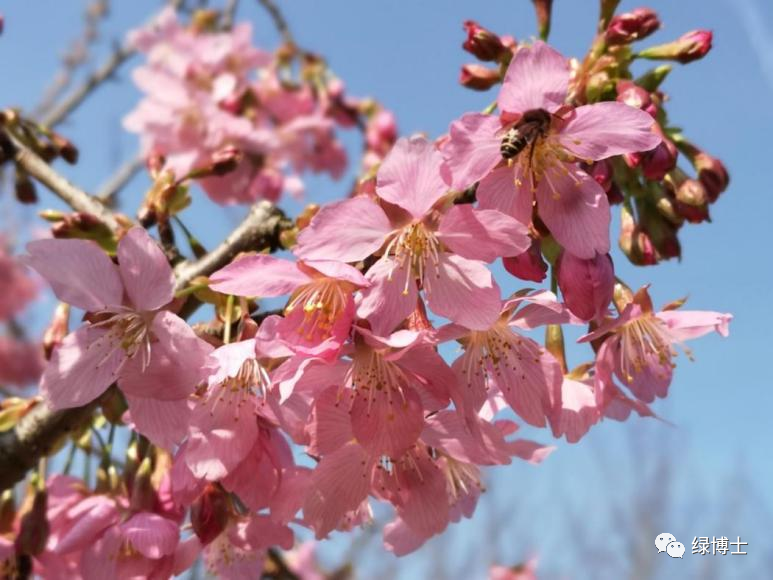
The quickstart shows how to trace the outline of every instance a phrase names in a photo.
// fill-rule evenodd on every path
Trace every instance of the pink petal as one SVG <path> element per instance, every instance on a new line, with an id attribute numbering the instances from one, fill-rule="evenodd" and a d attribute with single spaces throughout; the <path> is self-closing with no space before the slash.
<path id="1" fill-rule="evenodd" d="M 69 239 L 46 239 L 30 242 L 27 246 L 27 255 L 22 256 L 20 260 L 37 271 L 50 283 L 55 294 L 62 301 L 87 311 L 98 311 L 110 306 L 116 306 L 122 304 L 123 284 L 116 266 L 99 246 L 93 241 Z"/>
<path id="2" fill-rule="evenodd" d="M 416 309 L 418 297 L 418 290 L 409 263 L 398 267 L 395 261 L 388 257 L 384 257 L 378 261 L 367 271 L 366 278 L 371 285 L 361 291 L 360 299 L 357 309 L 357 316 L 369 320 L 372 330 L 378 335 L 388 335 L 409 315 Z"/>
<path id="3" fill-rule="evenodd" d="M 379 205 L 367 196 L 357 197 L 325 206 L 316 214 L 309 225 L 301 231 L 298 237 L 298 244 L 294 250 L 295 255 L 304 260 L 336 260 L 344 262 L 352 262 L 364 259 L 378 250 L 392 229 L 389 219 Z"/>
<path id="4" fill-rule="evenodd" d="M 317 260 L 306 262 L 305 266 L 312 268 L 327 277 L 349 282 L 359 287 L 366 287 L 368 283 L 364 275 L 356 268 L 342 262 L 331 260 Z"/>
<path id="5" fill-rule="evenodd" d="M 341 523 L 347 513 L 356 510 L 368 495 L 372 462 L 363 448 L 359 444 L 351 443 L 333 453 L 324 457 L 313 471 L 310 493 L 304 504 L 304 520 L 314 528 L 316 539 L 322 539 Z"/>
<path id="6" fill-rule="evenodd" d="M 509 443 L 510 453 L 532 464 L 539 464 L 553 452 L 556 448 L 552 446 L 546 446 L 530 440 L 522 439 L 518 439 Z"/>
<path id="7" fill-rule="evenodd" d="M 351 427 L 356 440 L 374 456 L 384 455 L 397 458 L 415 444 L 424 425 L 424 415 L 419 396 L 410 388 L 404 388 L 401 393 L 394 392 L 390 393 L 374 388 L 358 392 L 351 407 Z"/>
<path id="8" fill-rule="evenodd" d="M 564 378 L 562 385 L 562 404 L 558 421 L 553 426 L 553 433 L 555 437 L 566 436 L 566 440 L 570 443 L 577 443 L 600 418 L 600 411 L 597 404 L 593 388 L 583 382 L 567 378 Z"/>
<path id="9" fill-rule="evenodd" d="M 253 448 L 258 434 L 258 429 L 254 412 L 254 408 L 250 409 L 250 404 L 244 405 L 244 412 L 223 401 L 212 410 L 212 404 L 198 407 L 191 421 L 192 425 L 185 458 L 187 464 L 194 476 L 211 481 L 222 479 L 237 467 L 237 466 Z M 206 420 L 209 413 L 213 414 Z"/>
<path id="10" fill-rule="evenodd" d="M 426 138 L 418 136 L 416 137 L 399 139 L 378 169 L 376 191 L 381 198 L 406 210 L 415 218 L 421 219 L 450 188 L 441 176 L 441 165 L 444 158 Z"/>
<path id="11" fill-rule="evenodd" d="M 651 150 L 661 142 L 661 137 L 653 131 L 655 121 L 648 113 L 620 102 L 602 102 L 594 104 L 581 106 L 575 109 L 567 124 L 560 130 L 558 141 L 581 161 L 600 160 L 620 154 Z"/>
<path id="12" fill-rule="evenodd" d="M 558 242 L 567 250 L 579 258 L 592 259 L 597 253 L 606 254 L 610 250 L 609 234 L 610 212 L 607 197 L 602 187 L 586 173 L 574 165 L 566 164 L 562 167 L 546 171 L 537 186 L 538 213 Z"/>
<path id="13" fill-rule="evenodd" d="M 248 521 L 245 528 L 245 536 L 248 541 L 250 546 L 254 549 L 264 549 L 273 546 L 279 546 L 285 550 L 289 550 L 293 547 L 294 541 L 294 536 L 291 529 L 284 525 L 274 522 L 267 516 L 253 515 Z"/>
<path id="14" fill-rule="evenodd" d="M 59 554 L 81 551 L 98 538 L 104 530 L 118 519 L 118 510 L 114 501 L 106 496 L 102 495 L 96 495 L 85 499 L 74 507 L 68 515 L 75 524 L 61 536 L 54 549 Z"/>
<path id="15" fill-rule="evenodd" d="M 413 531 L 403 520 L 399 518 L 384 525 L 383 539 L 385 548 L 393 553 L 397 556 L 403 556 L 415 551 L 422 546 L 429 539 Z"/>
<path id="16" fill-rule="evenodd" d="M 150 362 L 146 369 L 142 369 L 142 358 L 141 353 L 129 360 L 121 372 L 119 385 L 124 392 L 132 396 L 153 398 L 160 400 L 172 400 L 186 398 L 205 377 L 204 367 L 209 353 L 213 350 L 212 346 L 199 338 L 188 324 L 176 315 L 167 311 L 161 311 L 154 317 L 151 329 L 156 341 L 152 343 Z"/>
<path id="17" fill-rule="evenodd" d="M 137 397 L 125 394 L 126 400 L 129 406 L 130 420 L 136 430 L 156 445 L 170 451 L 178 445 L 186 435 L 191 417 L 191 411 L 187 400 L 182 399 L 167 401 L 141 397 Z"/>
<path id="18" fill-rule="evenodd" d="M 718 332 L 722 336 L 726 338 L 729 334 L 729 324 L 733 317 L 729 314 L 709 311 L 691 311 L 671 310 L 658 312 L 656 316 L 668 326 L 670 335 L 675 339 L 681 341 L 700 337 L 712 331 Z"/>
<path id="19" fill-rule="evenodd" d="M 452 186 L 454 190 L 462 191 L 487 175 L 502 159 L 500 152 L 501 138 L 499 134 L 501 123 L 497 116 L 474 113 L 468 113 L 452 123 L 449 128 L 450 138 L 441 151 L 452 177 Z"/>
<path id="20" fill-rule="evenodd" d="M 142 227 L 132 227 L 119 242 L 117 252 L 120 274 L 131 302 L 138 310 L 155 310 L 169 303 L 174 298 L 174 275 L 166 257 L 161 249 Z"/>
<path id="21" fill-rule="evenodd" d="M 523 176 L 520 163 L 511 167 L 504 166 L 496 169 L 481 180 L 476 191 L 476 196 L 481 209 L 496 210 L 513 217 L 520 222 L 527 225 L 531 222 L 534 197 L 528 184 L 528 177 Z"/>
<path id="22" fill-rule="evenodd" d="M 210 276 L 210 287 L 215 291 L 233 295 L 255 297 L 276 297 L 291 293 L 298 287 L 309 282 L 311 278 L 300 270 L 297 263 L 263 254 L 242 257 Z"/>
<path id="23" fill-rule="evenodd" d="M 486 330 L 499 317 L 501 306 L 500 290 L 487 267 L 481 262 L 470 260 L 447 253 L 441 253 L 437 264 L 430 261 L 425 275 L 424 286 L 430 308 L 437 314 L 473 330 Z"/>
<path id="24" fill-rule="evenodd" d="M 399 480 L 402 493 L 403 505 L 396 505 L 397 513 L 413 531 L 422 536 L 428 537 L 442 532 L 447 526 L 449 522 L 449 502 L 445 477 L 432 459 L 425 453 L 414 453 L 412 465 L 408 468 L 399 470 Z"/>
<path id="25" fill-rule="evenodd" d="M 121 348 L 116 346 L 107 335 L 108 330 L 85 325 L 65 337 L 60 345 L 55 349 L 42 377 L 40 388 L 43 395 L 51 407 L 55 410 L 82 406 L 94 400 L 100 395 L 115 381 L 120 367 L 126 358 L 126 352 Z"/>
<path id="26" fill-rule="evenodd" d="M 468 204 L 452 206 L 442 219 L 438 232 L 438 237 L 453 252 L 465 258 L 492 262 L 498 257 L 519 255 L 531 245 L 526 226 L 508 215 L 496 210 L 474 209 Z"/>
<path id="27" fill-rule="evenodd" d="M 559 53 L 541 41 L 536 41 L 532 47 L 523 46 L 516 52 L 509 66 L 497 101 L 499 109 L 504 112 L 515 113 L 523 113 L 530 110 L 543 109 L 552 113 L 564 104 L 567 95 L 570 70 L 568 61 Z"/>
<path id="28" fill-rule="evenodd" d="M 153 513 L 142 512 L 134 515 L 127 521 L 119 526 L 120 531 L 124 538 L 141 554 L 147 558 L 157 559 L 174 553 L 178 544 L 180 531 L 178 525 L 168 519 Z"/>
<path id="29" fill-rule="evenodd" d="M 338 386 L 331 386 L 316 397 L 311 417 L 306 429 L 310 436 L 310 442 L 308 446 L 309 453 L 313 455 L 328 455 L 343 447 L 354 439 L 351 422 L 351 417 L 348 409 L 352 393 L 338 397 L 342 389 Z"/>

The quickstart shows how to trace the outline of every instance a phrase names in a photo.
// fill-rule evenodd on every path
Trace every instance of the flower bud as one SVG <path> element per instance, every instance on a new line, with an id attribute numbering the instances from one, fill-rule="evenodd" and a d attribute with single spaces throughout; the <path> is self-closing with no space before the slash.
<path id="1" fill-rule="evenodd" d="M 541 282 L 545 279 L 548 267 L 542 256 L 539 240 L 532 240 L 530 247 L 520 255 L 512 257 L 504 257 L 502 260 L 504 268 L 512 275 L 522 280 L 528 281 Z"/>
<path id="2" fill-rule="evenodd" d="M 467 38 L 461 47 L 482 61 L 497 61 L 507 51 L 498 35 L 483 27 L 474 21 L 469 20 L 464 22 L 463 26 L 467 33 Z"/>
<path id="3" fill-rule="evenodd" d="M 15 176 L 15 194 L 16 198 L 20 203 L 27 204 L 32 204 L 36 203 L 38 199 L 35 185 L 29 177 L 26 172 L 18 170 L 18 167 Z"/>
<path id="4" fill-rule="evenodd" d="M 607 193 L 612 185 L 613 173 L 613 169 L 611 163 L 606 159 L 597 161 L 587 168 L 586 170 L 595 181 L 603 188 Z"/>
<path id="5" fill-rule="evenodd" d="M 651 60 L 673 60 L 685 64 L 700 59 L 708 53 L 712 46 L 712 41 L 713 35 L 711 31 L 705 30 L 695 30 L 685 34 L 675 41 L 669 43 L 648 48 L 638 53 L 639 57 Z"/>
<path id="6" fill-rule="evenodd" d="M 632 264 L 641 266 L 658 264 L 658 257 L 649 235 L 635 222 L 630 212 L 623 206 L 621 214 L 621 228 L 619 242 L 620 247 Z"/>
<path id="7" fill-rule="evenodd" d="M 76 146 L 69 140 L 54 132 L 51 137 L 52 143 L 56 148 L 59 156 L 70 165 L 76 164 L 79 156 L 79 152 Z"/>
<path id="8" fill-rule="evenodd" d="M 638 8 L 630 12 L 617 15 L 612 18 L 605 32 L 605 40 L 608 45 L 621 45 L 644 39 L 660 28 L 661 24 L 657 15 L 653 10 L 646 8 Z"/>
<path id="9" fill-rule="evenodd" d="M 467 64 L 462 67 L 459 82 L 464 87 L 479 91 L 484 91 L 489 89 L 500 82 L 501 76 L 498 69 L 493 69 L 477 64 Z"/>
<path id="10" fill-rule="evenodd" d="M 656 252 L 656 261 L 681 257 L 681 248 L 677 234 L 678 228 L 657 211 L 654 206 L 647 204 L 640 208 L 640 225 L 643 232 L 645 232 Z"/>
<path id="11" fill-rule="evenodd" d="M 207 545 L 223 532 L 228 522 L 229 512 L 228 498 L 221 488 L 209 482 L 201 495 L 191 504 L 190 519 L 193 530 L 203 545 Z"/>
<path id="12" fill-rule="evenodd" d="M 570 311 L 578 317 L 587 321 L 597 319 L 604 315 L 613 295 L 615 280 L 614 268 L 611 258 L 608 254 L 597 254 L 593 259 L 584 259 L 578 258 L 565 250 L 559 257 L 556 263 L 558 284 L 566 304 Z"/>
<path id="13" fill-rule="evenodd" d="M 642 110 L 654 117 L 657 113 L 657 107 L 653 102 L 649 92 L 631 81 L 628 80 L 618 81 L 616 88 L 617 94 L 617 101 Z"/>
<path id="14" fill-rule="evenodd" d="M 551 24 L 552 0 L 532 0 L 535 9 L 539 31 L 539 35 L 542 40 L 546 40 L 549 35 Z"/>
<path id="15" fill-rule="evenodd" d="M 709 203 L 714 203 L 722 192 L 729 186 L 729 175 L 723 163 L 718 159 L 703 151 L 685 139 L 677 142 L 680 150 L 687 156 L 697 173 L 698 179 L 705 188 L 709 199 Z"/>
<path id="16" fill-rule="evenodd" d="M 47 493 L 44 487 L 34 485 L 34 489 L 29 492 L 34 494 L 30 509 L 21 517 L 18 534 L 15 541 L 15 546 L 17 553 L 35 556 L 42 553 L 45 548 L 48 539 L 50 528 L 47 516 Z"/>
<path id="17" fill-rule="evenodd" d="M 674 196 L 676 201 L 674 205 L 676 212 L 685 219 L 691 223 L 700 223 L 709 220 L 709 199 L 707 191 L 703 185 L 699 180 L 689 178 L 684 180 L 676 187 Z"/>

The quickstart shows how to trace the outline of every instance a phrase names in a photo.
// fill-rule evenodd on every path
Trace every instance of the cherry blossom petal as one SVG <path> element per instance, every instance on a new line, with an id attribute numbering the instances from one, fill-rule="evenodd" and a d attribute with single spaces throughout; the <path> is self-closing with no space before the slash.
<path id="1" fill-rule="evenodd" d="M 520 164 L 510 167 L 504 166 L 496 169 L 481 180 L 476 191 L 476 196 L 481 209 L 496 210 L 513 217 L 521 223 L 527 225 L 531 222 L 534 197 L 528 184 L 528 178 L 522 176 L 522 170 Z"/>
<path id="2" fill-rule="evenodd" d="M 392 229 L 389 219 L 379 205 L 367 196 L 357 197 L 328 205 L 318 212 L 307 227 L 302 230 L 298 237 L 298 244 L 294 250 L 295 255 L 304 260 L 338 260 L 344 262 L 352 262 L 364 259 L 378 250 Z"/>
<path id="3" fill-rule="evenodd" d="M 139 310 L 155 310 L 169 303 L 174 298 L 174 275 L 166 257 L 159 246 L 142 227 L 132 227 L 118 243 L 117 254 L 119 261 L 119 271 L 131 303 Z"/>
<path id="4" fill-rule="evenodd" d="M 441 151 L 452 178 L 452 189 L 462 191 L 487 175 L 502 159 L 500 152 L 501 138 L 499 134 L 501 123 L 497 116 L 477 113 L 468 113 L 452 123 L 449 129 L 450 138 Z"/>
<path id="5" fill-rule="evenodd" d="M 497 102 L 500 111 L 512 113 L 523 113 L 530 110 L 543 109 L 553 113 L 564 104 L 567 94 L 570 71 L 568 60 L 545 43 L 538 41 L 531 46 L 523 46 L 517 50 L 507 70 Z"/>
<path id="6" fill-rule="evenodd" d="M 54 549 L 56 553 L 61 554 L 80 551 L 84 549 L 96 539 L 105 529 L 116 521 L 119 517 L 118 510 L 114 500 L 103 495 L 95 495 L 85 499 L 77 504 L 74 509 L 69 512 L 67 517 L 75 523 L 59 539 Z"/>
<path id="7" fill-rule="evenodd" d="M 122 364 L 126 359 L 125 351 L 113 343 L 106 329 L 86 325 L 65 337 L 60 345 L 55 349 L 42 377 L 40 389 L 48 404 L 55 410 L 82 406 L 94 400 L 106 390 L 115 380 Z"/>
<path id="8" fill-rule="evenodd" d="M 370 483 L 370 475 L 372 468 L 372 461 L 364 449 L 356 443 L 351 443 L 324 457 L 316 467 L 312 475 L 311 490 L 304 504 L 304 520 L 315 529 L 316 539 L 322 539 L 340 524 L 348 512 L 355 511 L 367 497 Z"/>
<path id="9" fill-rule="evenodd" d="M 180 531 L 178 525 L 168 519 L 153 513 L 142 512 L 136 514 L 119 526 L 120 531 L 124 538 L 141 554 L 147 558 L 158 559 L 165 555 L 173 554 L 178 544 Z"/>
<path id="10" fill-rule="evenodd" d="M 578 442 L 600 418 L 600 411 L 597 404 L 593 388 L 584 382 L 565 377 L 562 384 L 562 402 L 558 420 L 552 425 L 554 437 L 565 435 L 567 442 L 572 443 Z"/>
<path id="11" fill-rule="evenodd" d="M 663 139 L 653 131 L 655 121 L 648 113 L 623 103 L 613 101 L 580 106 L 576 108 L 566 124 L 559 132 L 558 141 L 581 161 L 599 160 L 621 154 L 652 150 Z"/>
<path id="12" fill-rule="evenodd" d="M 729 334 L 729 324 L 733 318 L 730 314 L 708 311 L 692 311 L 670 310 L 656 313 L 657 318 L 663 321 L 668 326 L 670 336 L 677 340 L 682 341 L 700 337 L 712 331 L 718 332 L 722 336 L 726 338 Z"/>
<path id="13" fill-rule="evenodd" d="M 561 167 L 546 171 L 537 186 L 538 213 L 558 242 L 567 250 L 579 258 L 590 259 L 595 257 L 596 253 L 607 254 L 610 248 L 609 235 L 610 212 L 607 197 L 602 187 L 584 171 L 573 165 L 565 164 L 566 172 Z"/>
<path id="14" fill-rule="evenodd" d="M 492 262 L 498 257 L 519 255 L 527 249 L 531 243 L 526 227 L 515 219 L 499 211 L 483 209 L 474 209 L 468 204 L 452 206 L 442 219 L 438 232 L 439 239 L 453 252 L 465 258 Z"/>
<path id="15" fill-rule="evenodd" d="M 50 283 L 57 299 L 87 311 L 98 311 L 110 306 L 116 306 L 122 304 L 123 284 L 117 267 L 97 244 L 91 241 L 72 239 L 46 239 L 30 242 L 27 246 L 28 254 L 20 257 L 20 261 L 34 269 Z"/>
<path id="16" fill-rule="evenodd" d="M 421 219 L 449 189 L 448 185 L 441 176 L 441 168 L 443 157 L 433 144 L 424 137 L 400 138 L 380 166 L 377 176 L 376 192 L 381 198 L 406 210 L 415 218 Z"/>
<path id="17" fill-rule="evenodd" d="M 376 262 L 367 272 L 366 277 L 371 286 L 362 290 L 357 308 L 358 316 L 368 320 L 374 333 L 378 335 L 387 336 L 394 330 L 396 326 L 415 310 L 418 298 L 418 290 L 412 274 L 410 264 L 398 265 L 393 259 L 385 257 Z"/>
<path id="18" fill-rule="evenodd" d="M 339 397 L 342 387 L 332 386 L 323 391 L 315 400 L 311 418 L 306 428 L 310 436 L 309 453 L 313 455 L 325 455 L 330 454 L 341 448 L 354 439 L 351 422 L 351 417 L 348 410 L 351 394 Z"/>
<path id="19" fill-rule="evenodd" d="M 419 396 L 410 388 L 403 389 L 402 393 L 391 393 L 391 397 L 382 390 L 374 388 L 358 392 L 351 407 L 351 427 L 356 440 L 374 456 L 386 455 L 390 457 L 398 457 L 415 444 L 424 424 L 424 415 Z"/>
<path id="20" fill-rule="evenodd" d="M 393 553 L 397 556 L 403 556 L 415 551 L 419 548 L 429 539 L 413 531 L 402 519 L 399 518 L 384 525 L 383 539 L 385 548 Z"/>
<path id="21" fill-rule="evenodd" d="M 210 287 L 215 291 L 239 296 L 260 297 L 276 297 L 291 293 L 298 287 L 309 282 L 311 278 L 299 269 L 297 263 L 263 254 L 242 257 L 210 276 Z"/>
<path id="22" fill-rule="evenodd" d="M 136 430 L 155 444 L 167 450 L 173 450 L 186 435 L 191 416 L 191 412 L 188 401 L 184 399 L 172 400 L 159 400 L 151 398 L 137 397 L 125 394 L 126 400 L 129 406 L 130 421 Z"/>
<path id="23" fill-rule="evenodd" d="M 437 265 L 430 260 L 424 279 L 424 287 L 430 308 L 437 314 L 468 328 L 476 330 L 486 330 L 499 317 L 501 306 L 500 290 L 487 267 L 482 262 L 470 260 L 449 253 L 441 253 Z"/>
<path id="24" fill-rule="evenodd" d="M 313 269 L 327 277 L 349 282 L 359 287 L 366 287 L 368 283 L 364 275 L 358 269 L 340 261 L 330 260 L 313 260 L 303 264 Z"/>

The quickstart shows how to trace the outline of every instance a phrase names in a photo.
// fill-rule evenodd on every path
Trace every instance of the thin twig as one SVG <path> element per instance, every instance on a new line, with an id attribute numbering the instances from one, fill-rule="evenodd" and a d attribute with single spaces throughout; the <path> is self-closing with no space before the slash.
<path id="1" fill-rule="evenodd" d="M 143 156 L 138 156 L 124 162 L 98 189 L 95 197 L 107 206 L 115 206 L 115 197 L 133 178 L 144 166 L 145 162 Z"/>
<path id="2" fill-rule="evenodd" d="M 274 0 L 257 0 L 264 7 L 271 17 L 277 30 L 287 44 L 296 44 L 287 22 L 284 16 Z"/>
<path id="3" fill-rule="evenodd" d="M 41 122 L 44 126 L 53 127 L 60 123 L 85 100 L 92 91 L 103 82 L 111 77 L 120 66 L 134 54 L 134 49 L 127 45 L 123 45 L 116 48 L 105 62 L 88 76 L 82 84 L 73 91 L 55 107 L 50 110 L 43 118 Z"/>
<path id="4" fill-rule="evenodd" d="M 34 152 L 18 140 L 12 132 L 4 128 L 0 130 L 13 148 L 13 157 L 16 164 L 32 177 L 36 179 L 76 211 L 92 214 L 103 222 L 113 233 L 119 233 L 121 227 L 114 214 L 104 206 L 101 202 L 71 183 L 57 172 Z"/>
<path id="5" fill-rule="evenodd" d="M 239 4 L 239 0 L 227 0 L 226 4 L 222 11 L 221 20 L 221 25 L 222 29 L 226 30 L 230 30 L 233 26 L 237 9 Z"/>

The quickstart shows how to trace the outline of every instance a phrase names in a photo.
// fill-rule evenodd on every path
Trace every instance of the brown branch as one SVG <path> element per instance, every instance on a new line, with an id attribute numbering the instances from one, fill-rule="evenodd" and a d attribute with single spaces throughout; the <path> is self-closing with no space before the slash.
<path id="1" fill-rule="evenodd" d="M 0 128 L 0 132 L 6 137 L 13 151 L 13 161 L 32 177 L 36 179 L 76 211 L 92 214 L 103 222 L 113 233 L 119 233 L 121 227 L 114 214 L 104 206 L 101 202 L 71 183 L 57 172 L 33 151 L 25 145 L 8 128 Z"/>
<path id="2" fill-rule="evenodd" d="M 287 22 L 284 16 L 274 0 L 258 0 L 259 4 L 261 4 L 270 15 L 277 30 L 287 44 L 295 45 L 294 39 Z"/>
<path id="3" fill-rule="evenodd" d="M 36 466 L 40 458 L 47 455 L 55 446 L 61 437 L 75 430 L 90 416 L 97 404 L 96 401 L 83 407 L 52 412 L 43 402 L 37 405 L 17 423 L 14 429 L 0 433 L 0 490 L 7 490 L 23 479 L 28 471 Z"/>
<path id="4" fill-rule="evenodd" d="M 134 49 L 127 45 L 123 45 L 116 48 L 106 61 L 86 78 L 83 83 L 74 90 L 56 106 L 51 109 L 41 120 L 42 125 L 53 127 L 60 123 L 74 110 L 80 105 L 93 90 L 103 82 L 111 77 L 120 66 L 134 54 Z"/>
<path id="5" fill-rule="evenodd" d="M 126 161 L 99 187 L 95 196 L 100 202 L 112 207 L 115 203 L 115 197 L 145 165 L 145 161 L 143 157 L 139 155 Z"/>
<path id="6" fill-rule="evenodd" d="M 239 0 L 227 0 L 227 2 L 221 13 L 221 25 L 222 29 L 226 30 L 230 30 L 233 26 L 237 9 L 238 9 Z"/>

